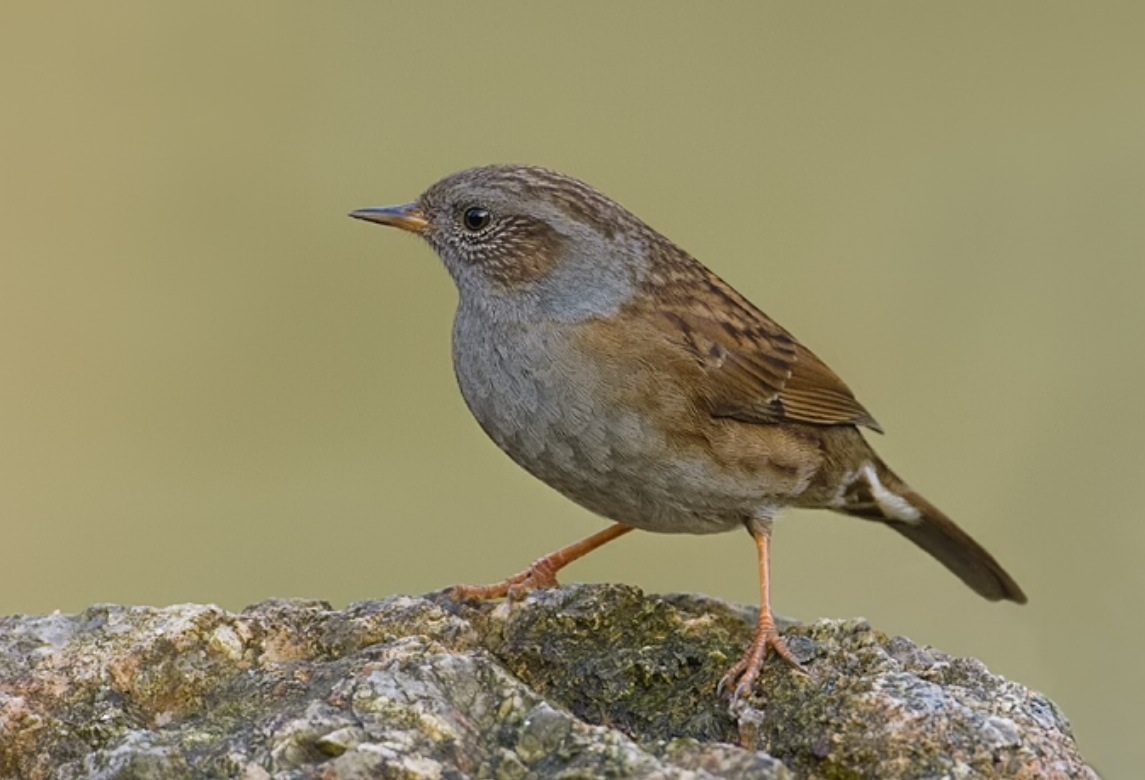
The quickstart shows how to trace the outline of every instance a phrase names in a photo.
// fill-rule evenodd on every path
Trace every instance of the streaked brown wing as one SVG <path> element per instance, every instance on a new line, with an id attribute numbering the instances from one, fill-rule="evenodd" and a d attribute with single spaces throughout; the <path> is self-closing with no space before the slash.
<path id="1" fill-rule="evenodd" d="M 824 363 L 807 348 L 796 342 L 796 361 L 792 374 L 779 396 L 788 418 L 806 422 L 829 424 L 848 423 L 866 427 L 881 433 L 883 429 L 870 414 L 855 398 L 848 386 Z"/>
<path id="2" fill-rule="evenodd" d="M 661 299 L 658 312 L 666 325 L 700 363 L 709 382 L 703 394 L 712 414 L 752 423 L 791 421 L 825 425 L 840 424 L 861 425 L 881 432 L 880 426 L 855 398 L 844 382 L 807 348 L 728 285 L 710 273 L 698 274 L 690 268 L 690 284 L 684 285 L 682 278 L 673 279 L 671 294 Z"/>

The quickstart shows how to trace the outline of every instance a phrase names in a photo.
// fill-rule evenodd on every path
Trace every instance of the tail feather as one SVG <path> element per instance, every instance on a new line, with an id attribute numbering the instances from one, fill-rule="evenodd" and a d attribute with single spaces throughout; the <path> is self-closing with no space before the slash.
<path id="1" fill-rule="evenodd" d="M 992 601 L 1004 599 L 1024 604 L 1028 599 L 1015 581 L 1010 577 L 993 556 L 943 513 L 912 489 L 880 461 L 876 460 L 859 471 L 843 495 L 843 504 L 838 508 L 845 513 L 885 523 L 934 557 L 980 595 Z"/>

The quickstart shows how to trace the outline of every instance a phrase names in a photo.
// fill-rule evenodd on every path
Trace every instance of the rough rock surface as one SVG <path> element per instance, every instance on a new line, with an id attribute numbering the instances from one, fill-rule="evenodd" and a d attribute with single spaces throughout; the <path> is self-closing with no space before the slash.
<path id="1" fill-rule="evenodd" d="M 863 621 L 825 621 L 786 628 L 789 645 L 809 669 L 805 678 L 774 662 L 767 664 L 754 698 L 733 708 L 715 694 L 717 681 L 751 636 L 752 612 L 694 596 L 655 597 L 621 586 L 578 586 L 533 594 L 517 605 L 457 605 L 439 596 L 391 598 L 335 610 L 320 602 L 271 600 L 234 615 L 212 606 L 186 605 L 163 608 L 96 606 L 79 615 L 0 618 L 0 778 L 134 780 L 215 777 L 343 780 L 373 778 L 703 778 L 850 778 L 1097 777 L 1078 755 L 1064 715 L 1044 696 L 992 675 L 977 660 L 956 658 L 875 631 Z"/>

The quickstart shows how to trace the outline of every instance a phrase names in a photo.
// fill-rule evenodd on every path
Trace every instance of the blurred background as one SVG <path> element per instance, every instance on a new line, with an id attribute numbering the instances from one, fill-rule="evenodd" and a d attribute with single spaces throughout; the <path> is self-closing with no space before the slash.
<path id="1" fill-rule="evenodd" d="M 778 527 L 774 553 L 776 609 L 795 618 L 867 616 L 877 627 L 968 656 L 1053 697 L 1073 721 L 1084 754 L 1109 776 L 1127 774 L 1145 680 L 1140 654 L 1145 528 L 1138 488 L 1145 477 L 1145 306 L 1145 12 L 1140 5 L 1022 4 L 507 4 L 124 2 L 7 4 L 0 13 L 0 470 L 0 613 L 77 611 L 92 603 L 216 602 L 233 610 L 273 595 L 353 601 L 498 579 L 604 525 L 516 468 L 482 434 L 457 395 L 448 354 L 455 290 L 430 250 L 412 237 L 346 219 L 349 209 L 409 201 L 445 173 L 494 160 L 538 163 L 577 175 L 609 193 L 724 276 L 836 368 L 888 431 L 875 445 L 900 473 L 983 542 L 1030 594 L 1028 607 L 986 603 L 895 533 L 827 513 L 792 513 Z M 754 604 L 757 594 L 753 547 L 745 533 L 701 538 L 634 534 L 567 570 L 565 581 L 624 581 L 652 591 L 696 591 Z"/>

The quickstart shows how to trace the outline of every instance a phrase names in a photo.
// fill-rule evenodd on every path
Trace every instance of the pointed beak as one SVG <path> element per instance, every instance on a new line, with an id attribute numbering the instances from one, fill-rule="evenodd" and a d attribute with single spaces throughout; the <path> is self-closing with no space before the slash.
<path id="1" fill-rule="evenodd" d="M 428 220 L 415 203 L 398 206 L 359 209 L 349 213 L 350 217 L 362 220 L 395 227 L 414 233 L 423 233 L 428 225 Z"/>

